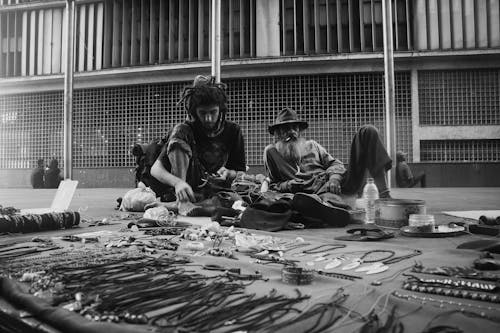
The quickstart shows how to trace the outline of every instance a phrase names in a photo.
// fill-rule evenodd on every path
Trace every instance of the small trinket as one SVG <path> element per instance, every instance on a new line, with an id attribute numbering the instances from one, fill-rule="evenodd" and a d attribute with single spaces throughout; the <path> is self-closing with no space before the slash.
<path id="1" fill-rule="evenodd" d="M 362 262 L 360 258 L 355 258 L 352 262 L 342 267 L 342 270 L 350 270 L 355 268 L 361 265 Z"/>
<path id="2" fill-rule="evenodd" d="M 360 272 L 369 271 L 378 267 L 383 266 L 383 263 L 379 262 L 363 266 L 356 269 L 355 268 L 355 272 Z"/>
<path id="3" fill-rule="evenodd" d="M 340 258 L 336 258 L 332 260 L 332 261 L 325 265 L 324 269 L 327 270 L 335 268 L 341 265 L 342 264 L 342 260 Z"/>
<path id="4" fill-rule="evenodd" d="M 367 271 L 366 274 L 369 275 L 377 274 L 385 271 L 390 267 L 386 265 L 380 265 L 382 266 L 377 266 Z"/>

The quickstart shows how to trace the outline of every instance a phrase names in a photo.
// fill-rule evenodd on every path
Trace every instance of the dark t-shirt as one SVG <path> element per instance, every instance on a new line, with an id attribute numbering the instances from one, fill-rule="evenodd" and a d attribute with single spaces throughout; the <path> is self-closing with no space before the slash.
<path id="1" fill-rule="evenodd" d="M 398 186 L 403 188 L 408 187 L 411 183 L 413 179 L 413 175 L 407 163 L 403 161 L 402 162 L 398 162 L 396 168 L 396 182 Z"/>
<path id="2" fill-rule="evenodd" d="M 31 177 L 31 183 L 33 188 L 44 188 L 44 172 L 45 172 L 43 167 L 39 168 L 35 168 L 32 172 Z"/>
<path id="3" fill-rule="evenodd" d="M 207 173 L 214 174 L 223 166 L 229 169 L 239 171 L 245 171 L 246 165 L 244 143 L 243 136 L 240 127 L 236 123 L 229 121 L 225 121 L 224 128 L 220 134 L 214 137 L 208 137 L 202 129 L 190 122 L 185 122 L 175 126 L 170 133 L 167 141 L 160 154 L 159 158 L 166 170 L 171 171 L 171 167 L 168 155 L 173 149 L 181 149 L 190 157 L 190 161 L 187 173 L 186 180 L 191 186 L 196 186 L 202 183 L 201 178 Z"/>
<path id="4" fill-rule="evenodd" d="M 60 181 L 61 183 L 62 178 L 60 175 L 60 171 L 62 171 L 58 168 L 49 168 L 45 173 L 45 187 L 48 188 L 58 188 Z"/>

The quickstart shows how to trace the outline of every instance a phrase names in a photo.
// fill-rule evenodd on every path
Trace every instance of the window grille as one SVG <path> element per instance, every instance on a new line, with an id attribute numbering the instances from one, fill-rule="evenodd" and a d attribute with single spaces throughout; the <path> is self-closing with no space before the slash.
<path id="1" fill-rule="evenodd" d="M 434 71 L 418 71 L 419 101 L 420 110 L 419 115 L 421 125 L 495 125 L 500 124 L 500 69 L 491 69 L 487 70 Z"/>
<path id="2" fill-rule="evenodd" d="M 205 0 L 116 0 L 112 1 L 99 1 L 77 4 L 75 11 L 75 72 L 100 70 L 106 68 L 194 61 L 209 60 L 210 51 L 211 7 L 210 2 Z M 66 12 L 63 5 L 58 4 L 57 8 L 25 9 L 0 12 L 0 77 L 44 75 L 64 72 L 66 45 Z M 256 44 L 255 27 L 255 0 L 221 0 L 221 10 L 222 58 L 244 58 L 255 57 Z"/>
<path id="3" fill-rule="evenodd" d="M 500 139 L 490 139 L 486 140 L 428 140 L 420 141 L 420 146 L 421 162 L 454 162 L 458 163 L 469 162 L 496 162 L 500 161 Z"/>
<path id="4" fill-rule="evenodd" d="M 43 93 L 7 96 L 0 97 L 0 168 L 6 169 L 11 168 L 35 168 L 37 159 L 43 158 L 47 164 L 50 159 L 56 158 L 60 162 L 59 166 L 63 166 L 62 154 L 63 150 L 63 92 L 52 92 L 50 93 Z"/>
<path id="5" fill-rule="evenodd" d="M 248 165 L 262 165 L 263 148 L 273 140 L 267 129 L 281 108 L 288 106 L 297 110 L 301 118 L 309 122 L 309 128 L 305 134 L 309 138 L 314 138 L 334 156 L 347 164 L 352 136 L 362 124 L 373 124 L 380 129 L 381 136 L 385 138 L 384 117 L 384 97 L 383 78 L 381 72 L 337 75 L 315 75 L 227 80 L 229 100 L 229 110 L 228 118 L 240 124 L 245 137 L 247 160 Z M 172 83 L 78 90 L 74 92 L 73 121 L 73 167 L 78 168 L 127 167 L 133 166 L 134 160 L 130 154 L 130 149 L 135 142 L 147 143 L 154 139 L 163 137 L 171 126 L 184 120 L 186 116 L 182 106 L 176 104 L 182 89 L 188 82 Z M 0 97 L 0 168 L 32 168 L 37 159 L 57 157 L 62 165 L 63 143 L 63 92 L 51 93 L 29 94 Z M 410 73 L 396 73 L 396 96 L 397 148 L 405 151 L 412 157 Z"/>

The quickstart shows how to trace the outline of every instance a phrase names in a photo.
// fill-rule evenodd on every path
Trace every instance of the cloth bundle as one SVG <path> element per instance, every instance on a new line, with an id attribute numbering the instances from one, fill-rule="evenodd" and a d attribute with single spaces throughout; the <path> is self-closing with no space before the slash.
<path id="1" fill-rule="evenodd" d="M 251 229 L 270 231 L 276 231 L 283 230 L 289 221 L 292 215 L 292 208 L 289 202 L 285 200 L 278 200 L 262 199 L 246 208 L 242 215 L 239 223 L 239 227 Z"/>
<path id="2" fill-rule="evenodd" d="M 0 233 L 25 233 L 49 230 L 56 230 L 66 228 L 71 228 L 79 224 L 80 220 L 80 214 L 77 212 L 64 212 L 60 213 L 33 214 L 23 215 L 0 215 Z"/>

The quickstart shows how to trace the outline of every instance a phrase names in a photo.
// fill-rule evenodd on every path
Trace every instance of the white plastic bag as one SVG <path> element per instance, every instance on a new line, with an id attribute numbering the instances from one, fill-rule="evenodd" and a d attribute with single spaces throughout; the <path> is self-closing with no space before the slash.
<path id="1" fill-rule="evenodd" d="M 141 186 L 131 190 L 126 193 L 123 198 L 121 203 L 120 210 L 127 211 L 144 212 L 144 207 L 148 204 L 152 203 L 156 201 L 156 195 L 149 187 Z"/>

